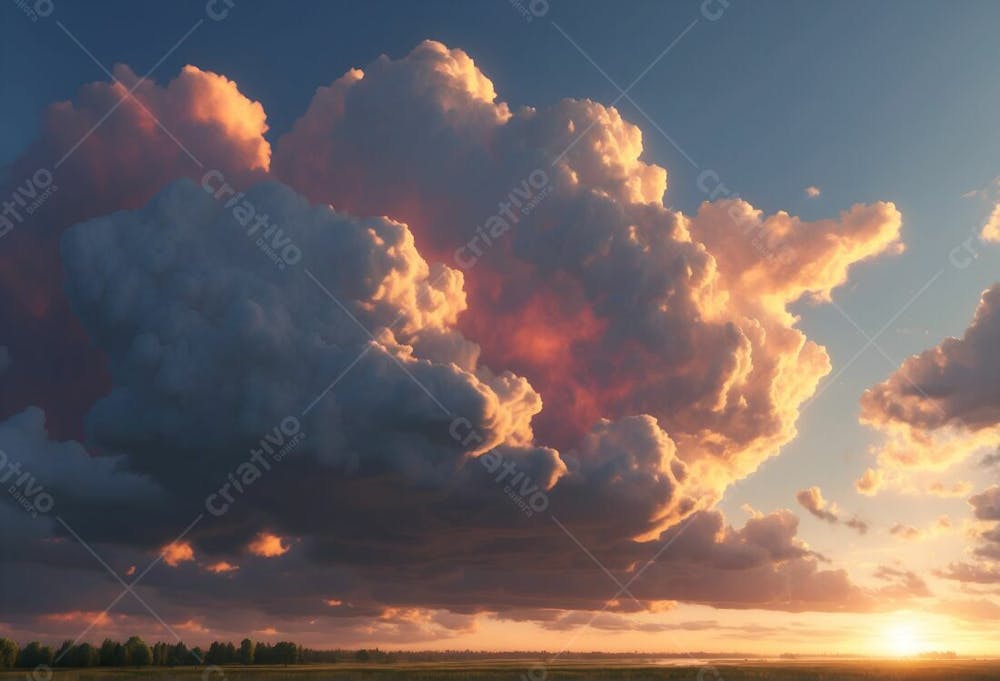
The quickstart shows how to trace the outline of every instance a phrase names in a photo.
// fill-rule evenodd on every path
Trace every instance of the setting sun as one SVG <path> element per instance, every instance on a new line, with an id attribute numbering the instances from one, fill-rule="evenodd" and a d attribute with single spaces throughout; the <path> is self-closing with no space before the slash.
<path id="1" fill-rule="evenodd" d="M 890 626 L 885 633 L 885 644 L 889 653 L 895 656 L 911 656 L 919 653 L 919 641 L 915 625 L 911 622 L 898 622 Z"/>

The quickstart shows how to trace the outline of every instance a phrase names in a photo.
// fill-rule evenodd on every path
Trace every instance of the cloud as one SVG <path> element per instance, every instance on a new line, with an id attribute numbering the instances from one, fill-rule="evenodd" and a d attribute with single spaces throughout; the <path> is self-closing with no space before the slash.
<path id="1" fill-rule="evenodd" d="M 72 517 L 74 527 L 96 541 L 111 536 L 126 540 L 139 536 L 143 530 L 115 511 L 127 505 L 153 522 L 164 514 L 156 508 L 165 500 L 162 489 L 148 477 L 134 474 L 124 469 L 124 458 L 119 456 L 93 456 L 80 444 L 72 441 L 60 442 L 51 440 L 47 431 L 43 412 L 35 407 L 0 422 L 0 480 L 5 486 L 5 498 L 13 503 L 0 506 L 0 522 L 11 541 L 39 538 L 50 532 L 56 514 Z"/>
<path id="2" fill-rule="evenodd" d="M 839 520 L 837 515 L 834 511 L 836 507 L 834 504 L 828 511 L 826 502 L 819 487 L 814 486 L 797 492 L 796 499 L 800 505 L 816 517 L 831 523 L 837 523 Z"/>
<path id="3" fill-rule="evenodd" d="M 880 595 L 886 598 L 918 598 L 932 596 L 930 590 L 923 579 L 912 571 L 900 569 L 894 566 L 880 565 L 874 574 L 874 578 L 891 583 L 880 589 Z"/>
<path id="4" fill-rule="evenodd" d="M 270 558 L 281 556 L 289 551 L 290 547 L 285 545 L 283 538 L 271 533 L 265 532 L 261 532 L 248 544 L 247 548 L 251 554 L 263 557 Z"/>
<path id="5" fill-rule="evenodd" d="M 274 173 L 310 198 L 359 214 L 389 214 L 407 223 L 423 253 L 463 265 L 468 304 L 459 324 L 464 333 L 480 345 L 482 362 L 524 375 L 546 406 L 531 422 L 540 442 L 569 449 L 601 416 L 613 420 L 637 414 L 653 416 L 713 497 L 731 480 L 743 476 L 793 437 L 798 408 L 830 368 L 827 353 L 798 330 L 786 307 L 803 296 L 823 299 L 845 280 L 852 263 L 899 249 L 900 216 L 892 204 L 853 207 L 838 219 L 807 223 L 782 212 L 766 217 L 742 200 L 707 203 L 692 217 L 663 207 L 667 171 L 642 161 L 642 134 L 613 108 L 590 101 L 563 100 L 545 109 L 511 109 L 465 53 L 428 40 L 397 61 L 384 56 L 318 90 L 308 110 L 275 146 Z M 540 200 L 528 213 L 513 192 L 540 171 L 548 181 L 527 193 Z M 486 247 L 472 239 L 498 225 L 492 218 L 507 213 L 504 230 Z M 518 286 L 504 285 L 516 271 Z"/>
<path id="6" fill-rule="evenodd" d="M 977 495 L 972 496 L 968 501 L 973 508 L 975 517 L 980 520 L 989 520 L 1000 521 L 1000 485 L 993 485 Z"/>
<path id="7" fill-rule="evenodd" d="M 832 524 L 838 524 L 842 522 L 846 526 L 855 530 L 860 534 L 866 534 L 869 527 L 867 523 L 855 517 L 842 521 L 835 503 L 828 503 L 823 497 L 821 489 L 816 486 L 797 491 L 796 499 L 801 506 L 814 516 Z"/>
<path id="8" fill-rule="evenodd" d="M 867 522 L 856 517 L 849 518 L 851 519 L 843 521 L 845 526 L 855 530 L 860 534 L 866 534 L 869 528 L 869 524 Z"/>
<path id="9" fill-rule="evenodd" d="M 239 566 L 230 563 L 226 561 L 219 561 L 205 566 L 204 567 L 205 570 L 214 574 L 223 574 L 239 570 Z"/>
<path id="10" fill-rule="evenodd" d="M 85 398 L 69 406 L 44 396 L 60 415 L 85 413 L 85 442 L 98 453 L 78 479 L 116 492 L 69 505 L 114 565 L 135 565 L 187 523 L 177 509 L 209 513 L 184 539 L 175 563 L 197 560 L 205 569 L 155 571 L 146 578 L 168 620 L 215 632 L 249 628 L 294 633 L 314 618 L 359 635 L 409 640 L 473 627 L 476 614 L 602 609 L 612 592 L 606 576 L 580 557 L 578 540 L 613 573 L 635 581 L 608 609 L 626 612 L 675 600 L 732 608 L 868 611 L 895 603 L 853 583 L 845 570 L 832 569 L 797 536 L 798 519 L 788 510 L 756 515 L 737 528 L 711 508 L 729 484 L 749 474 L 794 437 L 799 409 L 831 366 L 827 352 L 798 329 L 792 303 L 828 300 L 858 262 L 900 251 L 901 216 L 891 203 L 853 206 L 834 219 L 805 222 L 782 211 L 768 216 L 740 199 L 705 203 L 690 217 L 663 205 L 668 173 L 642 160 L 642 134 L 613 108 L 588 100 L 563 100 L 543 109 L 508 107 L 466 53 L 427 41 L 401 60 L 384 57 L 318 90 L 307 112 L 276 145 L 271 182 L 264 110 L 223 77 L 188 67 L 165 88 L 145 83 L 135 93 L 204 162 L 201 171 L 130 101 L 61 166 L 85 179 L 59 190 L 50 231 L 34 246 L 52 257 L 58 240 L 66 279 L 25 309 L 62 337 L 84 360 Z M 33 574 L 0 561 L 0 581 L 27 595 L 66 570 L 68 545 L 51 526 L 18 515 L 9 523 L 29 540 Z M 118 86 L 96 84 L 51 112 L 52 122 L 15 169 L 62 154 L 67 140 L 115 102 Z M 12 603 L 19 624 L 63 602 L 111 600 L 102 574 L 74 574 L 75 598 L 62 591 Z M 44 462 L 56 446 L 86 455 L 81 444 L 49 442 L 37 410 L 7 421 L 34 420 L 34 437 L 23 446 Z M 296 579 L 274 580 L 274 561 Z M 648 562 L 667 541 L 671 550 Z"/>
<path id="11" fill-rule="evenodd" d="M 186 542 L 175 542 L 162 547 L 161 554 L 166 564 L 172 567 L 177 567 L 183 562 L 195 561 L 194 550 L 190 544 Z"/>
<path id="12" fill-rule="evenodd" d="M 941 577 L 967 583 L 982 584 L 1000 583 L 1000 485 L 995 484 L 967 499 L 972 508 L 974 520 L 969 534 L 978 542 L 971 548 L 970 557 L 976 562 L 962 561 L 953 562 L 938 573 Z"/>
<path id="13" fill-rule="evenodd" d="M 995 452 L 984 455 L 979 465 L 984 468 L 991 468 L 1000 464 L 1000 448 Z"/>
<path id="14" fill-rule="evenodd" d="M 889 530 L 889 534 L 899 539 L 910 541 L 931 539 L 943 535 L 951 533 L 954 528 L 953 524 L 949 516 L 942 515 L 922 529 L 908 524 L 897 522 L 891 525 Z"/>
<path id="15" fill-rule="evenodd" d="M 979 447 L 994 446 L 1000 427 L 1000 363 L 994 350 L 1000 342 L 1000 285 L 995 285 L 984 292 L 972 322 L 961 338 L 949 338 L 936 347 L 909 358 L 885 381 L 865 391 L 861 400 L 861 421 L 884 433 L 884 442 L 877 450 L 878 464 L 858 485 L 860 489 L 873 490 L 888 480 L 899 486 L 901 476 L 909 472 L 940 471 L 962 460 Z M 939 483 L 929 490 L 936 493 L 949 493 L 949 488 Z M 966 485 L 960 482 L 953 492 L 960 494 L 968 493 Z"/>
<path id="16" fill-rule="evenodd" d="M 1000 242 L 1000 201 L 994 207 L 983 227 L 980 235 L 983 240 L 989 242 Z"/>
<path id="17" fill-rule="evenodd" d="M 808 198 L 816 198 L 820 196 L 821 192 L 820 188 L 814 185 L 812 185 L 805 188 L 804 192 Z"/>
<path id="18" fill-rule="evenodd" d="M 951 562 L 946 569 L 938 571 L 937 575 L 943 578 L 974 584 L 989 584 L 1000 583 L 1000 566 L 977 565 L 966 562 Z"/>
<path id="19" fill-rule="evenodd" d="M 235 83 L 219 75 L 188 65 L 165 86 L 140 78 L 124 64 L 112 69 L 118 83 L 96 82 L 81 87 L 73 100 L 52 104 L 43 115 L 38 136 L 9 166 L 0 182 L 0 193 L 16 210 L 0 220 L 4 248 L 0 249 L 0 283 L 5 293 L 0 303 L 0 326 L 24 330 L 4 340 L 18 361 L 5 377 L 10 389 L 0 392 L 0 418 L 36 404 L 46 411 L 51 429 L 63 437 L 81 437 L 81 418 L 92 403 L 110 389 L 106 359 L 90 342 L 65 303 L 59 257 L 59 239 L 63 230 L 76 222 L 144 204 L 165 185 L 180 177 L 200 178 L 206 168 L 220 168 L 228 177 L 245 182 L 262 177 L 269 167 L 270 147 L 264 136 L 267 129 L 262 105 L 241 95 Z M 25 192 L 35 197 L 31 203 L 21 198 Z"/>

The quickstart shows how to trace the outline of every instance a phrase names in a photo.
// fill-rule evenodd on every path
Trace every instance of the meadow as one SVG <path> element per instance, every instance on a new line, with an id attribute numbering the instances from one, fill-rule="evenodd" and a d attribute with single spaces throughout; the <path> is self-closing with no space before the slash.
<path id="1" fill-rule="evenodd" d="M 1000 660 L 891 660 L 887 659 L 733 660 L 692 661 L 673 659 L 662 663 L 646 661 L 564 661 L 541 668 L 536 660 L 505 660 L 384 664 L 328 664 L 277 666 L 177 667 L 58 669 L 51 672 L 51 681 L 124 681 L 134 679 L 181 681 L 682 681 L 882 681 L 944 681 L 952 679 L 966 681 L 1000 680 Z M 0 680 L 50 681 L 47 675 L 34 676 L 22 669 L 0 673 Z"/>

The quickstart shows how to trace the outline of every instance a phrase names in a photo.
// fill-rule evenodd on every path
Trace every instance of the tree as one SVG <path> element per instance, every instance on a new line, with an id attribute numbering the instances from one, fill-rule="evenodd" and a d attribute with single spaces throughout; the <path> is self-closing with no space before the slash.
<path id="1" fill-rule="evenodd" d="M 16 666 L 22 668 L 34 668 L 43 665 L 51 665 L 53 658 L 53 654 L 51 648 L 42 645 L 37 642 L 31 642 L 24 648 L 20 650 L 16 662 Z"/>
<path id="2" fill-rule="evenodd" d="M 173 666 L 189 664 L 191 657 L 191 653 L 183 642 L 178 642 L 171 650 L 168 656 L 168 665 Z"/>
<path id="3" fill-rule="evenodd" d="M 63 642 L 54 654 L 53 666 L 66 667 L 75 666 L 71 654 L 74 648 L 74 642 L 71 640 L 64 640 Z"/>
<path id="4" fill-rule="evenodd" d="M 224 656 L 224 647 L 219 641 L 213 641 L 210 646 L 204 658 L 205 663 L 209 665 L 220 665 L 225 663 Z"/>
<path id="5" fill-rule="evenodd" d="M 83 643 L 73 649 L 68 656 L 73 659 L 72 666 L 77 667 L 91 667 L 98 666 L 99 662 L 99 654 L 98 650 L 88 643 Z"/>
<path id="6" fill-rule="evenodd" d="M 276 663 L 286 665 L 297 664 L 299 657 L 299 652 L 298 647 L 294 642 L 276 642 L 273 650 Z"/>
<path id="7" fill-rule="evenodd" d="M 102 643 L 99 652 L 99 662 L 100 666 L 124 666 L 126 662 L 125 648 L 119 643 L 110 639 L 105 639 Z"/>
<path id="8" fill-rule="evenodd" d="M 18 656 L 19 650 L 18 646 L 14 641 L 4 638 L 0 638 L 0 669 L 9 669 L 15 666 Z"/>
<path id="9" fill-rule="evenodd" d="M 255 653 L 255 645 L 253 641 L 248 638 L 244 638 L 241 642 L 238 655 L 239 663 L 245 665 L 251 665 L 254 663 Z"/>
<path id="10" fill-rule="evenodd" d="M 152 662 L 152 652 L 148 645 L 138 636 L 131 636 L 125 644 L 125 656 L 126 660 L 125 664 L 133 666 L 149 666 Z"/>
<path id="11" fill-rule="evenodd" d="M 153 659 L 152 664 L 156 666 L 163 666 L 167 664 L 170 647 L 169 645 L 163 642 L 156 642 L 152 647 L 152 653 Z"/>
<path id="12" fill-rule="evenodd" d="M 356 661 L 366 663 L 370 661 L 371 657 L 368 651 L 363 649 L 357 651 L 355 657 Z"/>

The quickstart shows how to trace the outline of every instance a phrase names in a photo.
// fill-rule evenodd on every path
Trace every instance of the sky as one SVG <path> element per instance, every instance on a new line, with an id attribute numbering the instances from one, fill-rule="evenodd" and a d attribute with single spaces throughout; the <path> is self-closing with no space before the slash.
<path id="1" fill-rule="evenodd" d="M 0 82 L 5 103 L 0 141 L 0 480 L 10 485 L 0 502 L 0 634 L 20 640 L 142 635 L 157 640 L 290 639 L 310 645 L 383 648 L 916 653 L 926 649 L 988 654 L 1000 629 L 1000 363 L 1000 175 L 998 14 L 996 3 L 590 2 L 258 3 L 245 0 L 148 4 L 11 1 L 1 5 Z"/>

